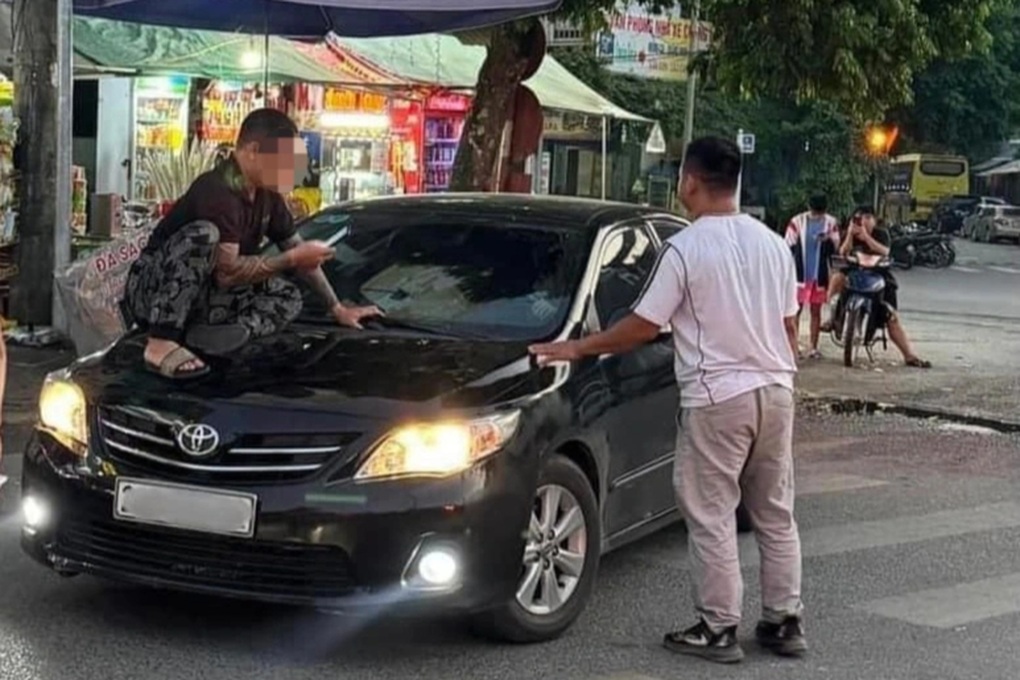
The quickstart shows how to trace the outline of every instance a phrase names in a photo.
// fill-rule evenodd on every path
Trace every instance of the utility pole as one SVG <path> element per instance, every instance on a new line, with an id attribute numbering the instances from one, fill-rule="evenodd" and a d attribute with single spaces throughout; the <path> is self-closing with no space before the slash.
<path id="1" fill-rule="evenodd" d="M 54 293 L 54 272 L 69 263 L 72 186 L 72 0 L 13 0 L 15 113 L 19 126 L 15 163 L 18 179 L 17 255 L 18 273 L 12 282 L 11 315 L 23 326 L 30 327 L 51 325 L 60 331 L 66 328 L 63 311 Z"/>
<path id="2" fill-rule="evenodd" d="M 686 150 L 693 138 L 693 132 L 697 78 L 697 71 L 688 71 L 686 106 L 683 145 L 683 153 L 686 154 Z M 700 16 L 700 0 L 694 0 L 689 43 L 689 62 L 695 58 L 698 46 L 697 38 Z"/>

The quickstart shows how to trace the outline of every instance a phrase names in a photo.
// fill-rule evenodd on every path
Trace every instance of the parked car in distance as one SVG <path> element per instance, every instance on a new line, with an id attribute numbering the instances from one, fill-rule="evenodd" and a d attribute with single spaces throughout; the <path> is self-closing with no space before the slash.
<path id="1" fill-rule="evenodd" d="M 337 328 L 309 291 L 302 316 L 286 333 L 253 343 L 232 357 L 211 360 L 212 373 L 188 384 L 171 383 L 142 369 L 143 338 L 131 334 L 104 353 L 85 358 L 49 377 L 40 396 L 40 422 L 24 455 L 22 547 L 29 555 L 63 575 L 87 574 L 156 587 L 381 615 L 408 609 L 463 612 L 481 632 L 505 641 L 541 641 L 561 635 L 581 613 L 593 589 L 601 556 L 678 520 L 672 480 L 678 397 L 670 332 L 627 354 L 539 368 L 527 352 L 528 344 L 600 331 L 628 313 L 651 273 L 664 240 L 688 224 L 678 216 L 636 205 L 550 197 L 463 194 L 384 198 L 352 202 L 318 213 L 299 225 L 302 235 L 336 247 L 325 272 L 343 301 L 379 305 L 387 314 L 358 330 Z"/>
<path id="2" fill-rule="evenodd" d="M 998 205 L 1006 205 L 1005 201 L 999 198 L 970 195 L 954 195 L 943 199 L 936 205 L 929 220 L 929 225 L 932 229 L 941 233 L 960 234 L 968 217 L 978 214 L 983 208 Z"/>
<path id="3" fill-rule="evenodd" d="M 971 238 L 977 242 L 991 243 L 1003 240 L 1010 240 L 1020 245 L 1020 207 L 1007 205 L 985 207 L 968 225 L 968 231 Z"/>

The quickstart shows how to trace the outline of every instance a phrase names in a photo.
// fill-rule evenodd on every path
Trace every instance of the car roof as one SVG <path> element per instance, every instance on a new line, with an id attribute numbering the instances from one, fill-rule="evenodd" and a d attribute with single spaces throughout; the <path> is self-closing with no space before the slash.
<path id="1" fill-rule="evenodd" d="M 665 209 L 626 203 L 574 197 L 509 193 L 439 193 L 366 198 L 341 204 L 335 208 L 348 211 L 401 210 L 461 213 L 477 217 L 496 217 L 524 222 L 539 219 L 542 223 L 596 229 L 632 218 L 655 215 L 668 215 L 679 220 L 685 219 Z"/>

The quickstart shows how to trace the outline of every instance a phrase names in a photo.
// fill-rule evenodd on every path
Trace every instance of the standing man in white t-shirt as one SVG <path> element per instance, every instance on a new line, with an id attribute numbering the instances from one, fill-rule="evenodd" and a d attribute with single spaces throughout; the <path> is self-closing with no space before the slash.
<path id="1" fill-rule="evenodd" d="M 741 617 L 743 592 L 735 515 L 741 499 L 750 515 L 761 551 L 761 580 L 763 615 L 755 633 L 761 644 L 781 655 L 799 656 L 807 650 L 801 620 L 801 550 L 794 509 L 792 442 L 797 342 L 797 278 L 793 259 L 784 240 L 754 218 L 738 213 L 735 198 L 742 157 L 734 142 L 712 137 L 692 141 L 686 153 L 679 190 L 682 201 L 696 221 L 667 241 L 645 289 L 630 315 L 605 331 L 578 340 L 532 346 L 541 364 L 628 351 L 655 338 L 664 324 L 672 324 L 682 413 L 675 467 L 676 489 L 688 530 L 694 598 L 699 621 L 690 628 L 667 633 L 663 643 L 673 651 L 725 663 L 739 662 L 743 657 L 736 633 Z"/>

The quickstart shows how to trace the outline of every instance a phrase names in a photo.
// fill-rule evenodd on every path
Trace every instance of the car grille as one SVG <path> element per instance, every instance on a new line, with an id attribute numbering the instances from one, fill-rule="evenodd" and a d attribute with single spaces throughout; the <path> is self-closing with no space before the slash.
<path id="1" fill-rule="evenodd" d="M 248 483 L 283 482 L 298 480 L 314 474 L 341 453 L 359 435 L 352 433 L 303 434 L 242 434 L 206 460 L 191 459 L 180 451 L 175 441 L 175 430 L 180 424 L 170 417 L 155 411 L 127 406 L 104 406 L 97 410 L 97 431 L 103 448 L 110 459 L 138 469 L 159 474 L 164 477 L 176 477 L 193 481 Z"/>
<path id="2" fill-rule="evenodd" d="M 184 585 L 222 588 L 255 595 L 295 598 L 328 598 L 348 595 L 356 590 L 353 566 L 347 553 L 339 547 L 256 542 L 151 528 L 116 521 L 95 510 L 76 508 L 77 512 L 63 520 L 57 533 L 56 552 L 61 557 L 99 569 L 123 572 L 136 576 L 161 579 Z"/>

